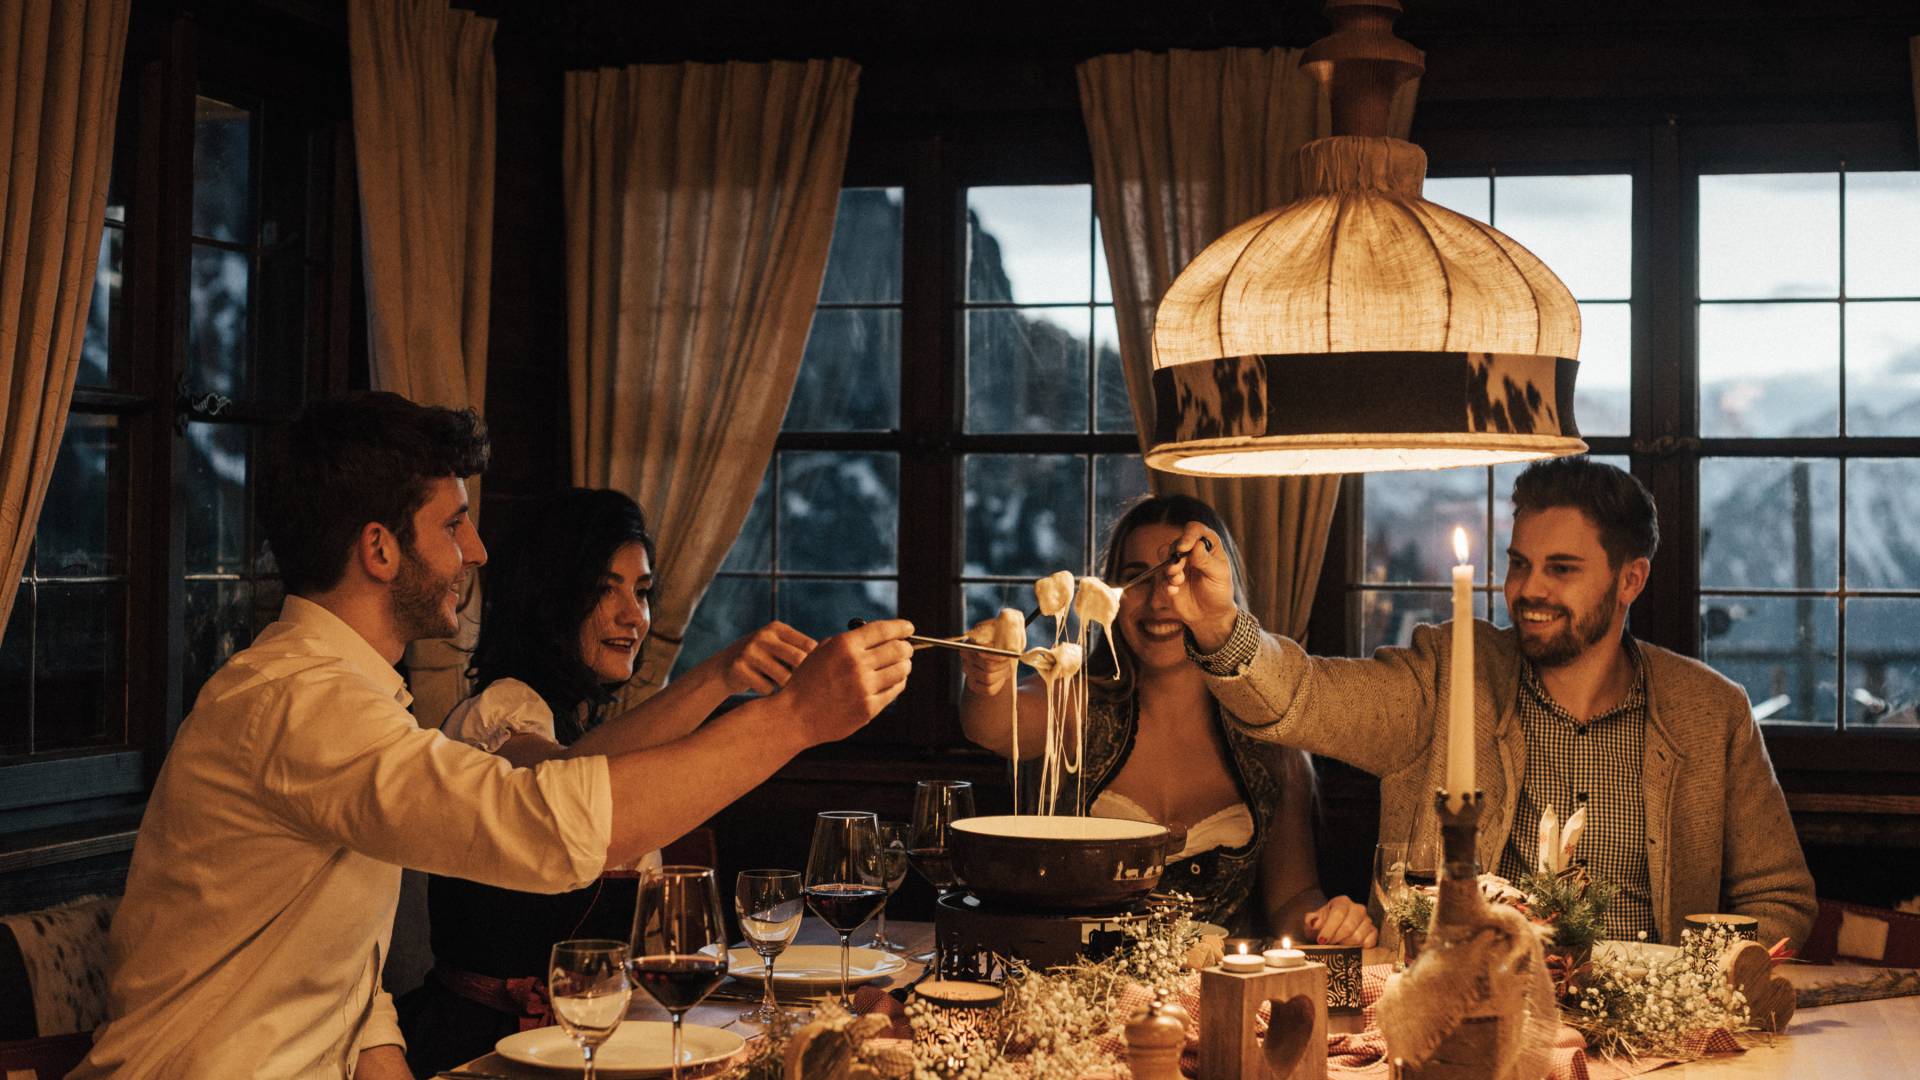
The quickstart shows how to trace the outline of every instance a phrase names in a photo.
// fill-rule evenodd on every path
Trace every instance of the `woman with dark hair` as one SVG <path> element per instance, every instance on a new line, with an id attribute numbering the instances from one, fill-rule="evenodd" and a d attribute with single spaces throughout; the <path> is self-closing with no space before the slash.
<path id="1" fill-rule="evenodd" d="M 773 693 L 816 645 L 811 638 L 775 621 L 694 667 L 640 705 L 617 716 L 605 717 L 619 687 L 631 678 L 649 627 L 655 547 L 638 504 L 618 491 L 574 489 L 552 496 L 533 509 L 523 533 L 485 570 L 485 616 L 469 670 L 476 692 L 453 709 L 441 726 L 445 734 L 498 755 L 517 767 L 586 754 L 610 755 L 672 741 L 690 732 L 732 693 Z M 425 984 L 397 1002 L 409 1067 L 427 1076 L 489 1052 L 500 1038 L 545 1022 L 544 973 L 553 942 L 578 937 L 628 938 L 636 899 L 635 874 L 613 870 L 585 889 L 554 895 L 523 893 L 445 877 L 428 878 L 433 968 Z M 641 865 L 659 862 L 654 852 Z"/>
<path id="2" fill-rule="evenodd" d="M 1345 897 L 1326 898 L 1318 886 L 1313 837 L 1314 778 L 1305 753 L 1253 740 L 1226 723 L 1199 666 L 1187 655 L 1186 626 L 1173 615 L 1165 572 L 1124 592 L 1112 628 L 1117 670 L 1106 648 L 1089 645 L 1085 755 L 1078 774 L 1063 786 L 1061 806 L 1085 805 L 1091 815 L 1153 821 L 1185 835 L 1184 847 L 1165 869 L 1161 888 L 1193 895 L 1199 903 L 1195 917 L 1225 925 L 1235 932 L 1293 936 L 1301 940 L 1370 945 L 1378 938 L 1364 907 Z M 1101 580 L 1117 584 L 1163 561 L 1190 522 L 1208 529 L 1231 569 L 1236 597 L 1244 594 L 1244 571 L 1237 548 L 1213 509 L 1195 498 L 1179 495 L 1144 498 L 1128 509 L 1110 531 L 1099 569 Z M 1037 751 L 1045 737 L 1045 687 L 1036 676 L 1015 689 L 1012 664 L 979 654 L 962 653 L 966 677 L 961 706 L 966 735 L 981 746 L 1010 757 L 1015 742 L 1008 693 L 1018 693 L 1019 746 Z"/>

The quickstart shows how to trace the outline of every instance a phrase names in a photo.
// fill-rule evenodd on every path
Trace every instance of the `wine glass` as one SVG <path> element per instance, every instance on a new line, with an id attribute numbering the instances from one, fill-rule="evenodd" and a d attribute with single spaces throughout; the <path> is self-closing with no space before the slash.
<path id="1" fill-rule="evenodd" d="M 811 845 L 804 892 L 808 907 L 839 934 L 841 942 L 840 1004 L 851 1013 L 853 1006 L 847 989 L 851 932 L 873 915 L 887 898 L 877 819 L 872 812 L 830 811 L 817 814 Z"/>
<path id="2" fill-rule="evenodd" d="M 902 951 L 900 946 L 886 938 L 887 904 L 904 881 L 909 867 L 908 852 L 912 842 L 912 828 L 908 823 L 886 822 L 879 825 L 880 853 L 887 896 L 878 914 L 878 926 L 870 947 L 894 953 Z"/>
<path id="3" fill-rule="evenodd" d="M 775 959 L 795 937 L 802 919 L 802 881 L 800 873 L 786 870 L 748 870 L 739 872 L 736 882 L 735 906 L 741 930 L 753 950 L 765 960 L 765 973 L 763 1003 L 740 1014 L 740 1019 L 769 1026 L 779 1014 L 774 988 Z"/>
<path id="4" fill-rule="evenodd" d="M 1381 932 L 1381 946 L 1391 950 L 1397 948 L 1398 930 L 1391 913 L 1406 892 L 1406 843 L 1377 843 L 1374 857 L 1371 882 L 1373 899 L 1379 913 Z"/>
<path id="5" fill-rule="evenodd" d="M 919 781 L 916 787 L 909 858 L 912 865 L 935 889 L 943 900 L 957 883 L 949 847 L 952 821 L 974 816 L 974 799 L 971 782 L 950 780 Z M 918 962 L 937 962 L 937 948 L 912 957 Z"/>
<path id="6" fill-rule="evenodd" d="M 628 947 L 624 941 L 598 939 L 576 939 L 559 942 L 552 947 L 548 978 L 548 990 L 554 1016 L 567 1035 L 579 1045 L 584 1059 L 583 1078 L 590 1080 L 595 1076 L 595 1050 L 611 1036 L 624 1018 L 632 989 L 627 973 Z"/>
<path id="7" fill-rule="evenodd" d="M 672 1015 L 672 1076 L 678 1080 L 682 1058 L 682 1023 L 685 1013 L 712 991 L 726 976 L 728 936 L 722 914 L 719 891 L 712 868 L 690 866 L 665 866 L 645 871 L 640 884 L 633 933 L 634 981 Z"/>

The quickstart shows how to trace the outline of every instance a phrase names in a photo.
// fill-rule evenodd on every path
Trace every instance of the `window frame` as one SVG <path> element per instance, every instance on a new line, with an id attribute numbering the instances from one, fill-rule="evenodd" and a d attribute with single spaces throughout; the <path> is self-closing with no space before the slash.
<path id="1" fill-rule="evenodd" d="M 1920 437 L 1712 438 L 1700 437 L 1697 273 L 1698 179 L 1702 174 L 1789 172 L 1908 170 L 1918 168 L 1909 125 L 1879 120 L 1755 122 L 1709 118 L 1686 122 L 1672 114 L 1553 127 L 1446 125 L 1445 109 L 1438 127 L 1416 129 L 1412 138 L 1429 156 L 1429 176 L 1474 175 L 1496 167 L 1500 175 L 1623 172 L 1634 176 L 1631 435 L 1587 438 L 1592 453 L 1630 455 L 1633 473 L 1648 485 L 1661 509 L 1662 537 L 1647 590 L 1635 605 L 1632 623 L 1636 636 L 1691 657 L 1700 657 L 1701 550 L 1698 469 L 1701 458 L 1807 457 L 1846 460 L 1920 457 Z M 1800 724 L 1762 724 L 1763 736 L 1775 755 L 1806 771 L 1920 772 L 1920 732 L 1843 727 L 1826 729 Z M 1364 509 L 1361 477 L 1344 478 L 1309 632 L 1322 651 L 1353 656 L 1361 638 L 1348 588 L 1360 563 Z"/>

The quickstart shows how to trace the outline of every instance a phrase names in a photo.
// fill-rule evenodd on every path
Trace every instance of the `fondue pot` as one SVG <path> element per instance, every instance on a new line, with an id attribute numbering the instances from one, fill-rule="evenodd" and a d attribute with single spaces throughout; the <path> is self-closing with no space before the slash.
<path id="1" fill-rule="evenodd" d="M 1083 910 L 1122 907 L 1146 895 L 1158 885 L 1172 838 L 1166 828 L 1157 824 L 1113 818 L 1020 815 L 965 818 L 952 823 L 949 842 L 955 874 L 961 885 L 983 899 L 1022 907 L 1055 910 Z"/>

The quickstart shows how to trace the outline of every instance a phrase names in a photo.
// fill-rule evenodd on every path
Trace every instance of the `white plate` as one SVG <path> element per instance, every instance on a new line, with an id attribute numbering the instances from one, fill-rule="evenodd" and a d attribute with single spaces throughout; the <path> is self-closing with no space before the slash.
<path id="1" fill-rule="evenodd" d="M 625 1020 L 596 1052 L 596 1072 L 629 1076 L 665 1075 L 671 1070 L 671 1026 L 670 1022 Z M 494 1049 L 503 1057 L 520 1064 L 581 1072 L 584 1061 L 579 1047 L 558 1025 L 527 1030 L 500 1040 Z M 741 1036 L 722 1029 L 688 1023 L 683 1026 L 682 1067 L 693 1067 L 721 1061 L 739 1051 L 746 1042 Z"/>
<path id="2" fill-rule="evenodd" d="M 1664 963 L 1679 955 L 1681 951 L 1679 947 L 1665 944 L 1618 940 L 1604 940 L 1594 944 L 1594 951 L 1600 955 L 1616 957 L 1629 964 L 1637 963 L 1650 965 L 1655 962 Z"/>
<path id="3" fill-rule="evenodd" d="M 776 988 L 811 989 L 838 989 L 840 974 L 840 947 L 836 945 L 792 945 L 775 958 L 774 979 Z M 889 976 L 904 969 L 907 963 L 903 957 L 870 948 L 857 947 L 850 949 L 848 976 L 849 986 Z M 765 960 L 749 948 L 734 948 L 729 953 L 729 974 L 744 981 L 757 984 L 764 980 Z"/>

